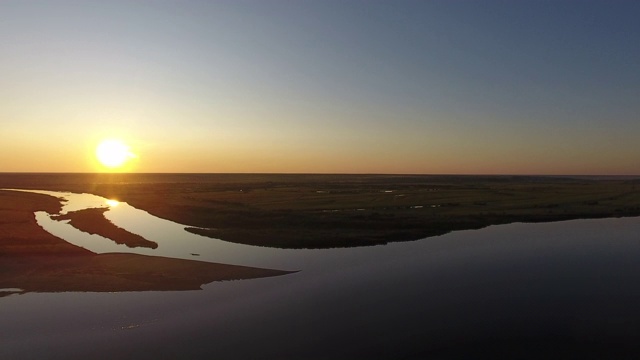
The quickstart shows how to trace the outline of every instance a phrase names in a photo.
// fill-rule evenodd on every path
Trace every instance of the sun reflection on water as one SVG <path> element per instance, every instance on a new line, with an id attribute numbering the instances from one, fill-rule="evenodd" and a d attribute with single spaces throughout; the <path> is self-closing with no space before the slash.
<path id="1" fill-rule="evenodd" d="M 104 202 L 110 207 L 114 207 L 118 206 L 120 202 L 116 200 L 113 200 L 109 199 Z"/>

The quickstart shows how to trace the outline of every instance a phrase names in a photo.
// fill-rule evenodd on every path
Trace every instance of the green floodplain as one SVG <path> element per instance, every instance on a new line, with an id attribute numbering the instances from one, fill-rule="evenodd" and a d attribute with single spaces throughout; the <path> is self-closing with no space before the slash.
<path id="1" fill-rule="evenodd" d="M 0 173 L 0 188 L 14 188 L 85 192 L 129 203 L 154 215 L 190 226 L 189 231 L 203 235 L 238 243 L 281 248 L 324 248 L 374 245 L 397 241 L 410 241 L 443 234 L 457 230 L 477 229 L 491 225 L 519 222 L 541 222 L 588 218 L 640 216 L 640 177 L 552 176 L 468 176 L 446 175 L 346 175 L 276 174 L 60 174 Z"/>

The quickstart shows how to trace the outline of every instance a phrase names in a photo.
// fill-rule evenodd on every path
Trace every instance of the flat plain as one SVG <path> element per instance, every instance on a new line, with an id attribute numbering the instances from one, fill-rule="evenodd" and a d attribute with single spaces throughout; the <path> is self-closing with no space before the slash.
<path id="1" fill-rule="evenodd" d="M 410 175 L 215 174 L 0 174 L 0 188 L 14 188 L 84 192 L 126 202 L 159 217 L 187 225 L 192 232 L 237 243 L 282 248 L 321 248 L 362 246 L 416 240 L 457 230 L 478 229 L 486 226 L 516 222 L 541 222 L 588 218 L 640 216 L 640 179 L 631 177 L 500 176 Z"/>
<path id="2" fill-rule="evenodd" d="M 628 358 L 637 358 L 637 241 L 624 224 L 601 226 L 593 238 L 585 237 L 599 225 L 546 224 L 556 230 L 509 230 L 505 227 L 445 237 L 394 246 L 316 251 L 329 260 L 290 276 L 285 271 L 129 254 L 94 254 L 47 233 L 35 223 L 34 211 L 59 212 L 61 202 L 47 195 L 0 190 L 0 297 L 17 293 L 5 288 L 18 288 L 25 292 L 102 292 L 194 290 L 211 281 L 281 276 L 263 281 L 214 285 L 196 296 L 185 292 L 178 310 L 172 297 L 165 303 L 172 316 L 199 313 L 189 322 L 163 322 L 172 340 L 159 342 L 154 332 L 125 333 L 150 346 L 140 347 L 138 358 L 158 357 L 178 348 L 181 356 L 259 358 L 278 358 L 331 357 L 337 353 L 396 358 L 427 354 L 434 358 L 536 358 L 541 357 Z M 515 222 L 541 222 L 640 215 L 639 179 L 628 177 L 455 176 L 199 174 L 1 174 L 0 188 L 14 188 L 85 192 L 128 203 L 154 215 L 193 227 L 191 231 L 233 242 L 283 248 L 322 248 L 377 245 L 397 241 L 410 241 L 454 231 Z M 94 209 L 64 216 L 86 231 L 118 237 L 121 232 L 101 216 L 104 210 Z M 113 354 L 128 348 L 106 340 L 103 348 L 85 351 Z M 123 234 L 123 243 L 146 246 L 144 242 Z M 75 336 L 60 346 L 78 342 Z M 163 299 L 165 294 L 146 298 Z"/>

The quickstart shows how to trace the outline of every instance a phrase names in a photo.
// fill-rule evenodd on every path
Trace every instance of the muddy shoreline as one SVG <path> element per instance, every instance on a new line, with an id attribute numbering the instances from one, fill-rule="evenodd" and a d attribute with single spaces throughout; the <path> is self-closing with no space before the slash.
<path id="1" fill-rule="evenodd" d="M 0 296 L 30 292 L 65 292 L 69 291 L 90 292 L 151 291 L 198 290 L 204 284 L 217 281 L 246 279 L 282 275 L 289 272 L 198 261 L 119 253 L 97 254 L 73 245 L 46 232 L 35 221 L 34 211 L 60 212 L 60 200 L 46 195 L 9 191 L 0 191 L 0 289 L 21 289 L 20 291 L 0 292 Z M 92 215 L 79 220 L 87 227 L 96 230 L 100 234 L 105 232 L 100 229 L 105 225 L 101 221 L 91 224 Z M 126 241 L 126 238 L 118 238 L 122 233 L 115 231 L 110 227 L 106 227 L 108 235 L 115 237 L 120 241 Z M 77 218 L 72 214 L 68 216 L 73 220 Z"/>

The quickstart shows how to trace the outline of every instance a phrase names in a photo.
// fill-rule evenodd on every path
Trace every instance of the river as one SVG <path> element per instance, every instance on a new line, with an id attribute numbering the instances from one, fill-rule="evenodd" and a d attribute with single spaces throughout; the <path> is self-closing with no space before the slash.
<path id="1" fill-rule="evenodd" d="M 207 284 L 202 291 L 98 293 L 30 293 L 0 298 L 0 357 L 16 359 L 122 358 L 153 359 L 190 358 L 256 359 L 417 358 L 530 358 L 561 354 L 614 357 L 636 354 L 636 340 L 640 334 L 640 218 L 581 220 L 535 224 L 518 223 L 452 233 L 412 242 L 358 248 L 315 250 L 284 250 L 234 244 L 187 233 L 182 225 L 161 219 L 123 203 L 115 204 L 94 195 L 47 193 L 67 199 L 63 211 L 109 206 L 105 216 L 115 224 L 159 244 L 158 248 L 137 250 L 114 244 L 108 240 L 75 231 L 67 224 L 53 220 L 45 213 L 37 213 L 38 223 L 51 233 L 96 252 L 131 251 L 148 254 L 286 270 L 301 270 L 296 273 L 278 277 Z"/>

